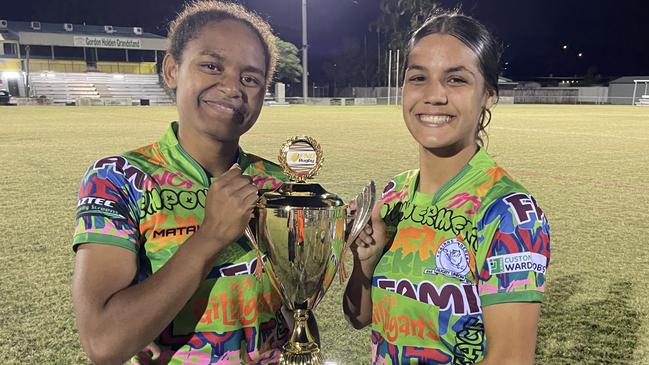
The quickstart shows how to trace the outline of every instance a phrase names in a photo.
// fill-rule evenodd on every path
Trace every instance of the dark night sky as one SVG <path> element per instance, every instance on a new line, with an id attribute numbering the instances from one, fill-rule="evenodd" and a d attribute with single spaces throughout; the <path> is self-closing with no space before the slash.
<path id="1" fill-rule="evenodd" d="M 508 62 L 504 76 L 520 79 L 552 75 L 557 76 L 584 75 L 590 67 L 592 72 L 608 77 L 627 75 L 649 75 L 649 7 L 646 0 L 466 0 L 461 3 L 463 11 L 485 23 L 499 38 L 506 47 L 503 61 Z M 123 26 L 141 26 L 147 31 L 164 35 L 166 24 L 182 6 L 183 0 L 25 0 L 11 2 L 2 9 L 0 19 L 51 22 L 65 22 Z M 321 64 L 340 54 L 345 43 L 362 45 L 365 34 L 369 38 L 367 56 L 377 58 L 376 33 L 368 33 L 368 25 L 379 16 L 379 0 L 308 0 L 309 19 L 310 71 L 316 81 L 325 82 Z M 240 2 L 268 19 L 279 36 L 299 46 L 301 42 L 301 0 L 241 0 Z M 441 0 L 442 6 L 455 7 L 459 1 Z M 565 51 L 560 47 L 564 44 L 570 46 Z M 579 52 L 584 53 L 581 58 L 576 57 Z"/>

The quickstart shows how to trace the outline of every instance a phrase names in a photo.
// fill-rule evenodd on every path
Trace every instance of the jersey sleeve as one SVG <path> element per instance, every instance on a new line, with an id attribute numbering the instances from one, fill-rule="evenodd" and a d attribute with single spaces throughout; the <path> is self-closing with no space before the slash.
<path id="1" fill-rule="evenodd" d="M 481 243 L 476 259 L 478 273 L 478 289 L 482 305 L 485 306 L 498 303 L 513 302 L 542 302 L 544 297 L 546 271 L 550 258 L 550 234 L 549 225 L 544 213 L 538 206 L 533 197 L 523 193 L 512 193 L 491 203 L 478 223 L 478 239 Z"/>
<path id="2" fill-rule="evenodd" d="M 138 169 L 127 162 L 125 158 L 119 156 L 105 158 L 94 163 L 87 171 L 82 180 L 78 196 L 76 215 L 76 226 L 73 241 L 73 248 L 75 252 L 80 245 L 86 243 L 95 243 L 119 246 L 137 252 L 139 240 L 139 208 L 137 203 L 142 194 L 141 188 L 145 175 Z"/>

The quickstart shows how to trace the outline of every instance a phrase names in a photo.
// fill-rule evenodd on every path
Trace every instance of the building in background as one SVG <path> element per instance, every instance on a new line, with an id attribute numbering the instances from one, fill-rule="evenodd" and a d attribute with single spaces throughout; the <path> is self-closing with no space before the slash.
<path id="1" fill-rule="evenodd" d="M 157 81 L 159 65 L 167 45 L 166 37 L 145 32 L 139 27 L 121 27 L 63 23 L 19 22 L 0 20 L 0 89 L 4 89 L 16 96 L 47 96 L 48 87 L 42 87 L 40 91 L 36 85 L 36 79 L 56 79 L 63 83 L 72 75 L 72 82 L 93 85 L 92 80 L 82 79 L 85 73 L 125 75 L 116 78 L 116 82 L 130 75 L 150 75 Z M 83 85 L 76 87 L 69 87 L 68 94 L 74 96 L 77 91 L 89 87 Z M 101 97 L 102 91 L 110 92 L 108 85 L 105 90 L 95 90 L 95 96 Z"/>
<path id="2" fill-rule="evenodd" d="M 621 77 L 611 81 L 609 84 L 609 88 L 608 95 L 610 104 L 614 104 L 631 105 L 637 103 L 644 96 L 649 95 L 649 85 L 643 81 L 649 80 L 649 75 L 643 76 L 629 76 Z M 634 88 L 636 93 L 635 98 L 637 99 L 633 100 Z M 636 81 L 641 80 L 644 82 L 638 83 Z"/>

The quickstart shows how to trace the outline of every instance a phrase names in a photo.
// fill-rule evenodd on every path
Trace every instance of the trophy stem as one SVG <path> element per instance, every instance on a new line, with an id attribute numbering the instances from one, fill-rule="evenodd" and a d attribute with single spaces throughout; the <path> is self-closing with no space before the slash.
<path id="1" fill-rule="evenodd" d="M 308 316 L 308 311 L 303 309 L 296 309 L 294 312 L 294 325 L 293 332 L 289 341 L 283 348 L 279 363 L 281 365 L 319 365 L 323 364 L 323 357 L 318 346 L 314 341 L 307 324 Z"/>

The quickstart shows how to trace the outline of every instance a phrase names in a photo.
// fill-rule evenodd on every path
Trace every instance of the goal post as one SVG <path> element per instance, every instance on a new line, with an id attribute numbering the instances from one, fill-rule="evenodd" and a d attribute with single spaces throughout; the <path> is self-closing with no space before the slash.
<path id="1" fill-rule="evenodd" d="M 632 105 L 641 106 L 649 106 L 649 80 L 634 80 L 634 88 L 633 92 Z M 638 100 L 636 103 L 636 95 L 638 95 L 637 100 Z"/>

